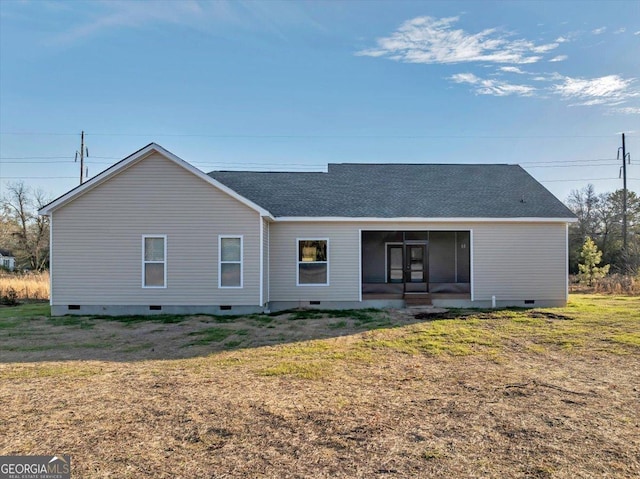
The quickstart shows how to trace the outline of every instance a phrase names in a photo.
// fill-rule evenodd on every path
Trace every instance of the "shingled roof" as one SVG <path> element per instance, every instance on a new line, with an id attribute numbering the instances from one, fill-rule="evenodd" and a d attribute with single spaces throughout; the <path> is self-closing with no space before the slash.
<path id="1" fill-rule="evenodd" d="M 219 171 L 209 172 L 210 176 L 279 217 L 314 217 L 423 218 L 575 218 L 572 212 L 537 181 L 518 165 L 489 164 L 330 164 L 327 173 Z"/>

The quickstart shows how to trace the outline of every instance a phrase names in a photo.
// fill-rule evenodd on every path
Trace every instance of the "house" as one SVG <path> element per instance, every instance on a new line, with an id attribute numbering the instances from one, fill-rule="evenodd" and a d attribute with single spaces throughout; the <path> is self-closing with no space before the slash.
<path id="1" fill-rule="evenodd" d="M 328 172 L 308 173 L 216 171 L 206 174 L 153 142 L 40 209 L 40 213 L 51 218 L 51 314 L 244 313 L 300 307 L 332 308 L 401 307 L 410 303 L 473 307 L 504 306 L 559 306 L 567 302 L 567 230 L 576 217 L 557 199 L 518 165 L 372 164 L 329 164 Z"/>
<path id="2" fill-rule="evenodd" d="M 12 253 L 8 250 L 4 249 L 0 249 L 0 268 L 3 268 L 12 271 L 15 269 L 15 258 Z"/>

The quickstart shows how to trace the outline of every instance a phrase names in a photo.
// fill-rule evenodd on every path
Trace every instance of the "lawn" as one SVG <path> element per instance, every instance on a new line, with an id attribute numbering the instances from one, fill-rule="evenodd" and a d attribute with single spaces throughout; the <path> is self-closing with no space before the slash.
<path id="1" fill-rule="evenodd" d="M 573 295 L 567 308 L 524 310 L 472 311 L 454 310 L 444 314 L 426 314 L 415 311 L 305 311 L 231 318 L 203 316 L 160 316 L 153 318 L 48 317 L 48 306 L 35 304 L 0 309 L 0 454 L 71 454 L 73 477 L 99 478 L 374 477 L 495 477 L 550 478 L 639 477 L 640 471 L 640 297 Z"/>

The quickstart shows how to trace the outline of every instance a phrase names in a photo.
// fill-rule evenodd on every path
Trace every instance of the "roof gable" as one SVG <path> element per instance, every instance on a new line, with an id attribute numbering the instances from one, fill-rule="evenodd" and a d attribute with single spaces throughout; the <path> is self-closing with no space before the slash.
<path id="1" fill-rule="evenodd" d="M 236 191 L 221 183 L 193 166 L 162 147 L 153 142 L 113 165 L 89 180 L 54 200 L 40 209 L 39 214 L 44 215 L 48 215 L 57 209 L 72 201 L 86 192 L 97 187 L 111 178 L 121 173 L 129 167 L 154 153 L 159 154 L 216 188 L 222 191 L 257 212 L 261 215 L 271 217 L 271 214 L 267 210 L 250 200 L 244 197 Z"/>

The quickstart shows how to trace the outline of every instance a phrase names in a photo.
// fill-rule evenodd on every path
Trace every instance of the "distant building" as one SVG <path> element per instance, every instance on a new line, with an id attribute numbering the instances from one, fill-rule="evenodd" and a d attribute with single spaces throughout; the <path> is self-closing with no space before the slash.
<path id="1" fill-rule="evenodd" d="M 0 249 L 0 266 L 9 270 L 12 271 L 15 269 L 15 258 L 9 250 L 4 249 Z"/>

